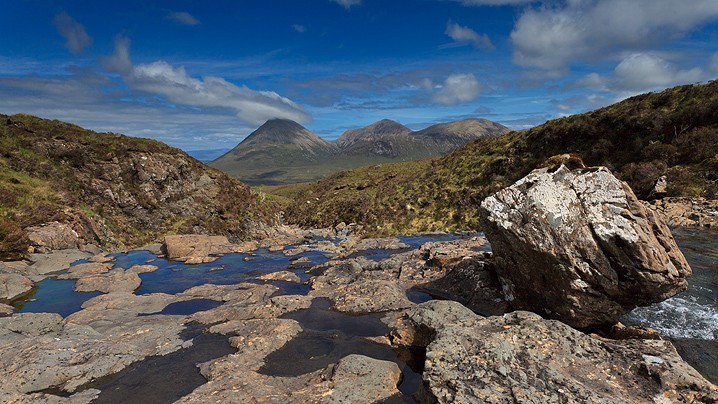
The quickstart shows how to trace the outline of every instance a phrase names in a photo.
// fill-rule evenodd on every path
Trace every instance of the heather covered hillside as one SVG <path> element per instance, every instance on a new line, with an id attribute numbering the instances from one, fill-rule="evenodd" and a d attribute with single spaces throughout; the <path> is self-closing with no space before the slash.
<path id="1" fill-rule="evenodd" d="M 84 241 L 117 246 L 147 243 L 166 233 L 198 233 L 221 234 L 237 239 L 248 235 L 258 223 L 274 223 L 275 213 L 273 207 L 248 187 L 224 174 L 208 167 L 179 150 L 156 141 L 108 133 L 97 133 L 67 123 L 42 119 L 27 115 L 1 116 L 0 127 L 0 250 L 3 256 L 16 256 L 28 250 L 27 227 L 53 221 L 70 224 Z"/>
<path id="2" fill-rule="evenodd" d="M 477 206 L 483 198 L 517 180 L 551 156 L 563 153 L 576 153 L 589 165 L 606 165 L 620 178 L 628 182 L 640 198 L 646 199 L 660 196 L 682 196 L 715 198 L 718 194 L 718 80 L 707 84 L 679 86 L 657 93 L 643 94 L 595 111 L 554 120 L 526 131 L 512 132 L 502 136 L 482 138 L 444 157 L 416 162 L 369 166 L 342 172 L 311 185 L 281 188 L 274 191 L 295 200 L 287 209 L 287 217 L 291 222 L 308 226 L 331 225 L 342 221 L 362 223 L 379 233 L 393 234 L 441 230 L 474 229 L 478 227 Z M 668 184 L 664 190 L 654 189 L 660 178 Z"/>

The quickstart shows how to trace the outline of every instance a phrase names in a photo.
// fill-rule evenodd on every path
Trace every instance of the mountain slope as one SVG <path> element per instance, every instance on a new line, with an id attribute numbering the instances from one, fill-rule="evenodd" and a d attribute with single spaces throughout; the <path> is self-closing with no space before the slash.
<path id="1" fill-rule="evenodd" d="M 342 221 L 361 223 L 379 233 L 392 234 L 442 230 L 478 229 L 477 206 L 485 197 L 517 180 L 551 156 L 563 153 L 577 153 L 590 165 L 605 165 L 630 184 L 639 197 L 648 198 L 658 178 L 664 175 L 668 182 L 667 195 L 718 197 L 718 80 L 704 85 L 682 86 L 655 93 L 644 94 L 592 112 L 558 119 L 526 131 L 509 133 L 503 136 L 482 138 L 441 158 L 408 163 L 360 168 L 336 174 L 317 183 L 299 187 L 289 187 L 275 191 L 295 199 L 285 210 L 285 217 L 292 223 L 313 226 L 331 225 Z"/>
<path id="2" fill-rule="evenodd" d="M 432 140 L 439 145 L 443 145 L 445 153 L 467 144 L 477 139 L 476 133 L 481 133 L 485 136 L 498 136 L 503 134 L 509 132 L 509 128 L 495 122 L 483 119 L 471 118 L 467 119 L 444 123 L 436 124 L 414 133 L 416 137 L 425 138 L 427 141 Z"/>
<path id="3" fill-rule="evenodd" d="M 149 242 L 166 233 L 194 233 L 223 234 L 235 239 L 247 236 L 256 224 L 275 222 L 275 208 L 259 201 L 256 194 L 243 184 L 218 171 L 208 167 L 179 150 L 155 141 L 107 133 L 97 133 L 63 122 L 46 120 L 26 115 L 0 116 L 0 257 L 17 256 L 28 249 L 26 227 L 57 220 L 70 224 L 86 241 L 118 246 L 134 246 Z"/>
<path id="4" fill-rule="evenodd" d="M 286 120 L 271 120 L 263 125 L 232 150 L 209 164 L 251 185 L 273 185 L 315 181 L 338 171 L 370 164 L 381 164 L 420 159 L 446 153 L 472 140 L 485 136 L 495 136 L 509 131 L 506 127 L 489 121 L 474 119 L 433 126 L 424 131 L 414 132 L 397 122 L 385 119 L 368 126 L 347 131 L 334 142 L 327 142 L 295 122 Z"/>
<path id="5" fill-rule="evenodd" d="M 361 128 L 345 131 L 335 142 L 343 154 L 352 155 L 375 155 L 389 157 L 398 157 L 402 152 L 406 153 L 407 149 L 400 147 L 397 143 L 405 139 L 408 139 L 412 131 L 404 125 L 392 120 L 384 119 L 368 126 Z"/>
<path id="6" fill-rule="evenodd" d="M 271 119 L 261 126 L 234 148 L 219 158 L 210 163 L 211 166 L 242 180 L 251 185 L 266 183 L 271 183 L 271 178 L 283 175 L 290 177 L 294 174 L 309 174 L 304 170 L 293 172 L 300 168 L 317 164 L 333 156 L 337 151 L 337 147 L 333 144 L 326 141 L 294 121 L 283 119 Z M 309 175 L 308 179 L 317 179 L 322 177 Z"/>

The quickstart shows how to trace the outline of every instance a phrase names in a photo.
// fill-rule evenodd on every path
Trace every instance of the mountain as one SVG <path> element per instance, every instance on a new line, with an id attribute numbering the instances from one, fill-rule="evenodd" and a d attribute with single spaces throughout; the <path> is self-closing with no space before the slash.
<path id="1" fill-rule="evenodd" d="M 718 80 L 707 84 L 682 86 L 655 93 L 639 95 L 595 111 L 554 120 L 525 131 L 511 132 L 498 137 L 485 137 L 468 144 L 441 158 L 378 166 L 363 167 L 333 175 L 316 183 L 274 190 L 294 201 L 284 209 L 286 219 L 291 223 L 318 227 L 334 225 L 340 222 L 359 223 L 377 234 L 409 234 L 418 232 L 478 229 L 478 205 L 485 197 L 521 178 L 551 156 L 566 153 L 576 153 L 590 166 L 605 165 L 622 180 L 627 181 L 640 198 L 652 198 L 659 178 L 667 183 L 665 196 L 718 198 Z"/>
<path id="2" fill-rule="evenodd" d="M 335 142 L 343 154 L 363 155 L 361 154 L 376 155 L 390 157 L 396 157 L 407 150 L 406 148 L 401 148 L 400 145 L 411 139 L 412 130 L 394 120 L 384 119 L 368 126 L 362 128 L 349 130 L 340 136 Z"/>
<path id="3" fill-rule="evenodd" d="M 470 118 L 467 119 L 444 123 L 436 124 L 416 132 L 414 136 L 433 140 L 436 144 L 444 146 L 444 153 L 456 149 L 477 139 L 476 133 L 484 134 L 484 136 L 498 136 L 508 132 L 508 128 L 495 122 L 484 119 Z"/>
<path id="4" fill-rule="evenodd" d="M 370 164 L 380 164 L 420 159 L 444 154 L 466 143 L 484 136 L 495 136 L 508 131 L 506 127 L 486 120 L 472 119 L 452 123 L 435 125 L 417 133 L 395 121 L 385 119 L 365 127 L 346 131 L 335 142 L 327 142 L 297 123 L 289 120 L 275 119 L 266 122 L 232 150 L 209 164 L 251 185 L 276 185 L 315 181 L 339 171 Z"/>
<path id="5" fill-rule="evenodd" d="M 300 182 L 306 179 L 302 175 L 309 175 L 309 179 L 317 179 L 321 176 L 312 177 L 307 171 L 296 171 L 303 167 L 315 165 L 332 157 L 338 150 L 336 145 L 326 141 L 296 122 L 285 119 L 273 119 L 268 121 L 253 132 L 234 148 L 222 156 L 210 163 L 211 166 L 253 185 L 272 183 L 272 178 L 282 176 L 292 178 L 296 174 L 300 174 Z"/>
<path id="6" fill-rule="evenodd" d="M 136 138 L 110 133 L 96 133 L 71 124 L 20 114 L 12 116 L 0 115 L 0 258 L 17 258 L 28 250 L 27 228 L 54 221 L 66 223 L 86 241 L 112 248 L 137 246 L 150 242 L 167 233 L 190 233 L 221 234 L 235 240 L 250 236 L 256 225 L 271 224 L 276 220 L 276 208 L 268 203 L 258 202 L 261 198 L 247 186 L 219 171 L 206 166 L 180 150 L 152 140 Z"/>

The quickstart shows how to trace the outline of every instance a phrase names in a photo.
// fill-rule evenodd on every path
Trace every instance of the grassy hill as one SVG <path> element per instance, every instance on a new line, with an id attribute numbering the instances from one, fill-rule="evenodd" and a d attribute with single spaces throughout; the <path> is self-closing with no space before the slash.
<path id="1" fill-rule="evenodd" d="M 248 236 L 256 224 L 275 222 L 275 206 L 248 187 L 217 170 L 208 167 L 179 150 L 156 141 L 108 133 L 96 133 L 67 123 L 42 119 L 27 115 L 0 116 L 0 258 L 16 258 L 28 249 L 26 227 L 53 221 L 65 222 L 77 226 L 78 234 L 87 229 L 87 237 L 98 243 L 133 246 L 149 242 L 166 233 L 196 233 L 223 234 L 235 239 Z"/>
<path id="2" fill-rule="evenodd" d="M 443 157 L 415 162 L 363 167 L 339 173 L 313 184 L 279 188 L 272 191 L 293 200 L 285 209 L 287 221 L 306 226 L 332 225 L 342 221 L 362 223 L 375 233 L 392 234 L 445 230 L 478 229 L 477 206 L 486 196 L 518 180 L 549 157 L 560 153 L 577 153 L 590 165 L 604 165 L 630 184 L 640 197 L 649 198 L 657 178 L 665 175 L 668 181 L 668 196 L 703 196 L 714 198 L 718 196 L 718 80 L 707 84 L 680 86 L 657 93 L 643 94 L 595 111 L 554 120 L 526 131 L 514 132 L 498 137 L 482 138 Z"/>

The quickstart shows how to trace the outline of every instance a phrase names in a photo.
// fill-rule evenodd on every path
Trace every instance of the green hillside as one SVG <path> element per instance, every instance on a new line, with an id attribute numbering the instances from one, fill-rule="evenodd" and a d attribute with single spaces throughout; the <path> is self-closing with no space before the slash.
<path id="1" fill-rule="evenodd" d="M 376 233 L 389 234 L 478 228 L 477 207 L 483 198 L 517 180 L 551 156 L 563 153 L 577 153 L 590 165 L 605 165 L 630 184 L 640 197 L 649 198 L 657 178 L 665 175 L 668 181 L 668 196 L 718 196 L 718 80 L 707 84 L 681 86 L 658 93 L 643 94 L 595 111 L 554 120 L 526 131 L 509 133 L 500 137 L 480 139 L 441 158 L 410 163 L 363 167 L 337 174 L 313 184 L 275 189 L 276 193 L 293 198 L 293 202 L 286 208 L 286 218 L 293 223 L 309 226 L 325 226 L 344 221 L 364 224 Z"/>
<path id="2" fill-rule="evenodd" d="M 274 223 L 276 211 L 273 206 L 243 184 L 214 169 L 209 168 L 181 151 L 156 141 L 108 133 L 97 133 L 67 123 L 42 119 L 27 115 L 0 116 L 0 258 L 17 258 L 27 250 L 28 242 L 26 228 L 51 221 L 65 222 L 87 230 L 90 240 L 102 244 L 134 246 L 149 242 L 166 233 L 198 233 L 223 234 L 235 239 L 247 236 L 256 223 Z"/>

